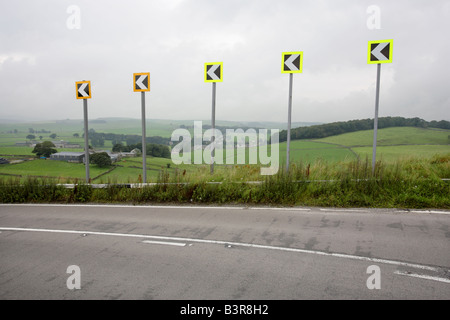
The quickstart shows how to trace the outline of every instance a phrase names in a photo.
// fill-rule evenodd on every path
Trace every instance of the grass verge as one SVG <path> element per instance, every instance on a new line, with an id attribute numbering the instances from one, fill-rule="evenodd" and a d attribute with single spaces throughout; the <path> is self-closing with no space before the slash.
<path id="1" fill-rule="evenodd" d="M 161 171 L 158 177 L 159 184 L 140 188 L 129 188 L 112 184 L 100 190 L 81 183 L 70 190 L 53 182 L 40 179 L 29 178 L 24 181 L 14 177 L 0 180 L 0 203 L 46 203 L 50 202 L 67 203 L 119 203 L 142 204 L 152 203 L 211 204 L 228 204 L 304 206 L 412 208 L 433 208 L 450 209 L 450 182 L 441 178 L 450 178 L 450 155 L 446 156 L 436 156 L 426 160 L 422 158 L 404 160 L 391 164 L 377 163 L 374 175 L 368 160 L 337 163 L 318 161 L 311 165 L 300 163 L 292 164 L 288 175 L 282 167 L 275 176 L 268 176 L 258 184 L 248 183 L 238 177 L 256 169 L 246 166 L 230 169 L 230 176 L 215 184 L 207 183 L 210 178 L 206 175 L 184 175 L 178 170 L 174 172 Z"/>

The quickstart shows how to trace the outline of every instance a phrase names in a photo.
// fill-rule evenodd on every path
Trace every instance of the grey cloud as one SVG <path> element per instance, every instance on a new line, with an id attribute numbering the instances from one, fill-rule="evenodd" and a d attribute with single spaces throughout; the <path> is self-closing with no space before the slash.
<path id="1" fill-rule="evenodd" d="M 139 117 L 139 102 L 131 87 L 132 72 L 150 71 L 151 75 L 151 91 L 149 95 L 149 118 L 196 119 L 210 119 L 211 86 L 203 82 L 204 62 L 224 61 L 224 81 L 217 86 L 217 117 L 224 120 L 286 121 L 287 105 L 287 76 L 280 73 L 282 51 L 304 51 L 304 73 L 295 76 L 293 120 L 326 122 L 373 116 L 375 65 L 367 65 L 367 40 L 394 39 L 394 62 L 382 67 L 381 115 L 413 117 L 417 116 L 430 120 L 449 119 L 448 70 L 449 44 L 443 38 L 443 31 L 450 28 L 450 5 L 445 1 L 342 1 L 270 1 L 266 0 L 232 1 L 207 0 L 123 1 L 29 1 L 5 2 L 0 3 L 0 118 L 18 118 L 25 115 L 33 119 L 82 118 L 80 103 L 75 98 L 75 80 L 92 80 L 93 96 L 90 102 L 90 117 L 125 116 Z M 76 4 L 81 8 L 81 30 L 70 30 L 66 28 L 67 6 Z M 368 30 L 366 8 L 373 3 L 381 8 L 381 30 Z"/>

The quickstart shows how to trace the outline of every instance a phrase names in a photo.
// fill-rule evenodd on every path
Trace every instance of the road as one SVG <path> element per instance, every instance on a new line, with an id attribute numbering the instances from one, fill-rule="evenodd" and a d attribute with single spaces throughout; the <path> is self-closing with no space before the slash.
<path id="1" fill-rule="evenodd" d="M 450 299 L 450 211 L 429 211 L 407 212 L 402 210 L 372 209 L 202 207 L 97 205 L 0 205 L 0 299 L 173 299 L 192 300 L 215 299 L 219 300 L 346 299 Z M 79 289 L 69 289 L 67 283 L 78 272 L 68 271 L 69 266 L 79 266 Z"/>

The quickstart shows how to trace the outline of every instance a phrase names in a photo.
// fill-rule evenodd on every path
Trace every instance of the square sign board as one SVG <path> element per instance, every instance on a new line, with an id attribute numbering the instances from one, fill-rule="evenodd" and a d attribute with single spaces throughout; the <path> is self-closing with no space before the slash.
<path id="1" fill-rule="evenodd" d="M 282 65 L 281 72 L 284 73 L 302 73 L 303 52 L 285 52 L 283 53 L 282 54 Z"/>
<path id="2" fill-rule="evenodd" d="M 150 91 L 150 73 L 134 73 L 133 76 L 133 88 L 134 92 L 141 92 Z"/>
<path id="3" fill-rule="evenodd" d="M 368 41 L 368 64 L 392 63 L 393 43 L 392 39 L 388 40 Z"/>
<path id="4" fill-rule="evenodd" d="M 222 82 L 223 80 L 223 62 L 214 62 L 210 63 L 205 63 L 205 82 Z"/>
<path id="5" fill-rule="evenodd" d="M 90 81 L 80 81 L 76 82 L 76 98 L 79 99 L 90 99 L 91 97 L 91 85 Z"/>

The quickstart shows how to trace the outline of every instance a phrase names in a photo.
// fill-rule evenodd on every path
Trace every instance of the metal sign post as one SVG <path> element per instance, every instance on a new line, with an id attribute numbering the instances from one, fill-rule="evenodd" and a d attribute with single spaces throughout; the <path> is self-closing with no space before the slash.
<path id="1" fill-rule="evenodd" d="M 379 96 L 380 86 L 381 63 L 392 63 L 393 40 L 382 40 L 380 41 L 370 41 L 368 44 L 368 64 L 377 64 L 376 96 L 375 101 L 374 131 L 373 142 L 372 169 L 372 175 L 375 173 L 376 159 L 377 135 L 378 127 Z"/>
<path id="2" fill-rule="evenodd" d="M 141 110 L 142 132 L 142 159 L 143 171 L 142 182 L 145 183 L 147 182 L 146 156 L 146 126 L 145 103 L 145 92 L 150 90 L 150 73 L 133 73 L 133 88 L 134 92 L 141 92 Z"/>
<path id="3" fill-rule="evenodd" d="M 86 183 L 90 182 L 89 161 L 89 150 L 88 129 L 88 114 L 87 99 L 83 100 L 84 112 L 84 133 L 85 153 L 85 161 Z"/>
<path id="4" fill-rule="evenodd" d="M 210 174 L 214 174 L 215 150 L 215 137 L 214 133 L 215 125 L 215 119 L 216 97 L 216 82 L 223 82 L 223 62 L 215 62 L 213 63 L 205 63 L 205 82 L 212 82 L 212 108 L 211 125 L 213 133 L 212 142 L 213 147 L 211 151 L 211 155 Z"/>
<path id="5" fill-rule="evenodd" d="M 142 152 L 143 172 L 143 183 L 147 183 L 147 177 L 146 170 L 147 172 L 146 165 L 146 126 L 145 105 L 145 92 L 141 92 L 141 109 L 142 129 Z"/>
<path id="6" fill-rule="evenodd" d="M 214 134 L 215 124 L 215 114 L 216 94 L 216 82 L 213 82 L 212 85 L 212 113 L 211 124 L 213 132 Z M 215 151 L 215 147 L 214 147 L 211 152 L 211 159 L 210 170 L 210 174 L 212 174 L 214 173 Z M 215 140 L 215 136 L 213 136 L 212 139 L 213 146 L 214 146 Z"/>
<path id="7" fill-rule="evenodd" d="M 375 167 L 376 161 L 376 154 L 377 138 L 378 120 L 379 100 L 380 79 L 381 65 L 382 64 L 378 64 L 377 67 L 377 72 L 376 93 L 375 106 L 374 127 L 373 146 L 372 167 L 372 174 L 374 174 Z"/>
<path id="8" fill-rule="evenodd" d="M 290 164 L 290 151 L 291 129 L 292 100 L 293 77 L 293 73 L 302 73 L 303 52 L 283 52 L 282 55 L 282 64 L 281 73 L 289 73 L 290 76 L 289 81 L 289 89 L 288 112 L 287 139 L 286 165 L 285 171 L 288 173 Z"/>
<path id="9" fill-rule="evenodd" d="M 287 153 L 286 168 L 286 172 L 290 171 L 289 170 L 290 150 L 291 130 L 291 123 L 292 103 L 292 97 L 293 79 L 293 75 L 291 72 L 289 79 L 289 93 L 288 112 L 288 118 L 287 137 Z"/>
<path id="10" fill-rule="evenodd" d="M 83 99 L 84 126 L 84 131 L 85 153 L 85 163 L 86 179 L 86 183 L 90 183 L 89 160 L 89 150 L 88 127 L 88 114 L 87 99 L 91 99 L 91 85 L 90 81 L 80 81 L 76 83 L 76 99 Z"/>

